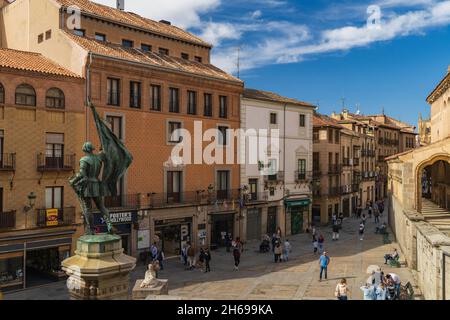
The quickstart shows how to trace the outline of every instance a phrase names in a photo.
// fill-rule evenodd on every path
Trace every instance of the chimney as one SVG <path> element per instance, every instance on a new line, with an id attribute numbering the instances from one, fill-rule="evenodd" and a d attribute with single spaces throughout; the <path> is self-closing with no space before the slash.
<path id="1" fill-rule="evenodd" d="M 171 25 L 171 22 L 166 20 L 160 20 L 159 22 L 167 25 Z"/>
<path id="2" fill-rule="evenodd" d="M 125 7 L 125 0 L 116 0 L 116 5 L 117 9 L 122 10 L 120 11 L 124 11 Z"/>

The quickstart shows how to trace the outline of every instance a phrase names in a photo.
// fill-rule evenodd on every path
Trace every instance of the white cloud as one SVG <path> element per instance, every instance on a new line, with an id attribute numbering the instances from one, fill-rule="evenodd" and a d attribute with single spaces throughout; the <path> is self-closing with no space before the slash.
<path id="1" fill-rule="evenodd" d="M 202 27 L 203 31 L 200 37 L 215 46 L 218 46 L 223 40 L 230 39 L 240 39 L 242 32 L 238 28 L 238 27 L 232 24 L 228 23 L 222 23 L 208 22 Z"/>
<path id="2" fill-rule="evenodd" d="M 137 13 L 148 18 L 156 20 L 160 20 L 162 19 L 170 21 L 175 25 L 184 28 L 197 27 L 201 25 L 200 15 L 210 12 L 220 6 L 221 0 L 151 0 L 151 4 L 142 4 L 147 1 L 137 0 L 125 0 L 125 10 Z M 114 0 L 93 0 L 95 2 L 115 7 L 116 1 Z"/>
<path id="3" fill-rule="evenodd" d="M 262 14 L 261 10 L 257 10 L 253 12 L 252 12 L 250 16 L 251 19 L 257 19 L 261 17 L 262 15 Z"/>

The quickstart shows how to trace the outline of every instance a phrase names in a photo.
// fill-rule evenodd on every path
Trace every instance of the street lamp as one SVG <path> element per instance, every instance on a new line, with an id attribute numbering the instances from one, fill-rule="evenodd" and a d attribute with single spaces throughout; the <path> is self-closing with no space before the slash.
<path id="1" fill-rule="evenodd" d="M 37 197 L 34 192 L 29 192 L 31 193 L 27 196 L 29 203 L 29 204 L 24 207 L 24 212 L 28 212 L 29 211 L 33 208 L 34 208 L 36 199 Z"/>

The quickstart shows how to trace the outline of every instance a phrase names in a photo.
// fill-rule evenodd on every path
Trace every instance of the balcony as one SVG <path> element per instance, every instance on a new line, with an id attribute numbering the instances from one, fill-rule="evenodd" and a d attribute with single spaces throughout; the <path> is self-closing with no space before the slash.
<path id="1" fill-rule="evenodd" d="M 238 190 L 221 190 L 209 192 L 205 190 L 193 191 L 188 192 L 170 193 L 151 193 L 147 194 L 147 203 L 142 203 L 143 206 L 147 206 L 153 208 L 169 207 L 174 206 L 188 205 L 209 204 L 213 204 L 217 201 L 239 200 L 241 196 L 241 190 L 237 189 Z"/>
<path id="2" fill-rule="evenodd" d="M 67 208 L 57 209 L 57 216 L 53 216 L 48 214 L 48 209 L 37 209 L 37 213 L 36 226 L 41 227 L 49 227 L 66 226 L 71 225 L 75 223 L 75 214 L 76 210 L 75 207 L 65 207 Z"/>
<path id="3" fill-rule="evenodd" d="M 310 171 L 295 171 L 295 182 L 298 183 L 304 183 L 307 181 L 313 180 L 312 179 L 312 172 Z"/>
<path id="4" fill-rule="evenodd" d="M 356 193 L 359 192 L 359 184 L 360 183 L 356 182 L 352 184 L 352 192 Z"/>
<path id="5" fill-rule="evenodd" d="M 284 171 L 280 171 L 274 174 L 264 176 L 264 182 L 282 182 L 284 179 Z"/>
<path id="6" fill-rule="evenodd" d="M 385 158 L 389 156 L 381 155 L 378 157 L 378 162 L 385 162 Z"/>
<path id="7" fill-rule="evenodd" d="M 338 164 L 330 164 L 328 170 L 328 174 L 338 174 L 342 173 L 342 165 Z"/>
<path id="8" fill-rule="evenodd" d="M 352 189 L 352 185 L 345 185 L 341 186 L 341 194 L 344 195 L 349 194 L 353 192 Z"/>
<path id="9" fill-rule="evenodd" d="M 265 192 L 253 193 L 249 193 L 245 195 L 244 199 L 246 203 L 263 202 L 264 202 L 268 201 L 269 195 L 269 194 L 266 190 Z"/>
<path id="10" fill-rule="evenodd" d="M 42 153 L 37 155 L 37 169 L 39 172 L 56 171 L 73 171 L 75 168 L 75 154 L 53 157 L 55 156 L 48 156 Z"/>
<path id="11" fill-rule="evenodd" d="M 332 197 L 335 196 L 340 196 L 341 194 L 341 187 L 331 187 L 333 188 L 329 188 L 328 196 Z"/>
<path id="12" fill-rule="evenodd" d="M 14 153 L 3 153 L 1 154 L 0 165 L 0 171 L 15 171 L 16 167 L 16 154 Z"/>
<path id="13" fill-rule="evenodd" d="M 360 159 L 358 158 L 354 158 L 353 161 L 353 166 L 359 166 L 360 164 Z"/>
<path id="14" fill-rule="evenodd" d="M 16 225 L 16 211 L 10 211 L 6 212 L 0 212 L 0 231 L 10 230 L 11 229 L 15 229 Z"/>
<path id="15" fill-rule="evenodd" d="M 320 178 L 322 173 L 321 170 L 320 166 L 314 166 L 313 171 L 313 178 Z"/>
<path id="16" fill-rule="evenodd" d="M 140 208 L 141 201 L 140 200 L 140 194 L 123 194 L 125 195 L 109 196 L 105 197 L 104 200 L 106 208 L 114 208 L 135 209 Z"/>

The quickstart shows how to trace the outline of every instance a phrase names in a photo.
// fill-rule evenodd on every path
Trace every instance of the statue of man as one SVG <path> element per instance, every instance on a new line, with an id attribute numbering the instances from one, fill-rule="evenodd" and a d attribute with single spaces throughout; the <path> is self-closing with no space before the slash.
<path id="1" fill-rule="evenodd" d="M 86 234 L 94 234 L 93 223 L 92 203 L 93 201 L 99 210 L 107 226 L 108 233 L 112 233 L 112 226 L 109 215 L 109 212 L 104 204 L 104 196 L 109 195 L 99 178 L 103 163 L 105 162 L 105 156 L 103 152 L 94 155 L 95 148 L 91 142 L 86 142 L 83 146 L 82 150 L 86 155 L 80 159 L 80 170 L 78 174 L 70 180 L 70 183 L 75 190 L 79 198 L 83 211 L 86 227 Z"/>

